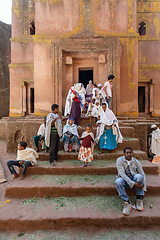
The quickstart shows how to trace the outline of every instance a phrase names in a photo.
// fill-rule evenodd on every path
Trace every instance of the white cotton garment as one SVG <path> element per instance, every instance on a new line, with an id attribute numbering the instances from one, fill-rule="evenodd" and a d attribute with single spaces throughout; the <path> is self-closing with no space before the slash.
<path id="1" fill-rule="evenodd" d="M 44 123 L 40 125 L 37 135 L 39 136 L 40 135 L 44 137 L 45 137 L 45 130 L 46 128 Z"/>
<path id="2" fill-rule="evenodd" d="M 36 163 L 36 158 L 37 158 L 39 157 L 37 153 L 34 149 L 31 148 L 27 148 L 23 150 L 17 150 L 17 160 L 19 160 L 30 161 L 32 165 L 35 165 Z"/>
<path id="3" fill-rule="evenodd" d="M 155 157 L 160 156 L 160 129 L 158 128 L 154 131 L 153 131 L 151 135 L 152 135 L 151 148 L 151 152 L 157 156 Z"/>

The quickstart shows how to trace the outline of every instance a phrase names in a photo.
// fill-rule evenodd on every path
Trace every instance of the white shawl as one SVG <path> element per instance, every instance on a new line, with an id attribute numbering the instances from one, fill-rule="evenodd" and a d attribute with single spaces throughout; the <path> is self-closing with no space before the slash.
<path id="1" fill-rule="evenodd" d="M 97 121 L 98 126 L 97 129 L 96 140 L 95 138 L 96 143 L 98 143 L 102 134 L 104 133 L 105 126 L 112 126 L 114 136 L 115 135 L 116 135 L 116 139 L 117 143 L 122 143 L 123 138 L 119 129 L 118 122 L 118 121 L 115 115 L 112 110 L 111 111 L 108 107 L 108 104 L 106 104 L 106 109 L 105 113 L 104 111 L 101 107 L 100 119 L 101 120 Z M 115 125 L 117 126 L 114 126 Z"/>
<path id="2" fill-rule="evenodd" d="M 67 95 L 65 107 L 64 116 L 66 116 L 70 114 L 72 103 L 73 99 L 72 101 L 72 93 L 70 88 L 68 94 L 69 95 Z M 73 85 L 72 89 L 75 90 Z"/>
<path id="3" fill-rule="evenodd" d="M 78 136 L 77 125 L 75 124 L 69 125 L 69 120 L 68 118 L 67 123 L 64 127 L 63 130 L 63 135 L 67 132 L 69 132 L 74 135 L 78 137 L 79 135 Z"/>
<path id="4" fill-rule="evenodd" d="M 59 117 L 58 115 L 53 113 L 49 113 L 47 116 L 46 122 L 46 126 L 45 139 L 45 143 L 48 148 L 50 144 L 50 139 L 51 127 L 51 123 L 55 118 Z M 55 122 L 55 126 L 58 132 L 59 137 L 63 136 L 62 135 L 62 124 L 61 119 L 57 119 Z"/>
<path id="5" fill-rule="evenodd" d="M 157 156 L 155 157 L 160 156 L 160 129 L 158 128 L 154 131 L 153 131 L 151 135 L 152 135 L 151 148 L 151 152 Z"/>

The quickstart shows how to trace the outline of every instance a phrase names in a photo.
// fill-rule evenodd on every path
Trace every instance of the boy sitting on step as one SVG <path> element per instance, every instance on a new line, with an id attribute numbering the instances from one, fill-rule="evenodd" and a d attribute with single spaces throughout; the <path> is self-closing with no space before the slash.
<path id="1" fill-rule="evenodd" d="M 27 143 L 23 141 L 18 144 L 17 156 L 17 160 L 16 161 L 14 160 L 7 161 L 7 165 L 11 174 L 14 174 L 14 177 L 12 181 L 17 178 L 20 176 L 18 175 L 13 166 L 21 167 L 23 168 L 22 175 L 21 179 L 19 180 L 23 180 L 25 178 L 25 174 L 27 170 L 28 167 L 33 166 L 36 164 L 36 158 L 38 158 L 38 156 L 37 152 L 33 149 L 31 148 L 27 148 Z"/>

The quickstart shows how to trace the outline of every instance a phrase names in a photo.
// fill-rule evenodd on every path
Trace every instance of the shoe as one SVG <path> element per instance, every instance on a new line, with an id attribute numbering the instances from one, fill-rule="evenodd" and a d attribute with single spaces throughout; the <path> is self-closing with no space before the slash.
<path id="1" fill-rule="evenodd" d="M 90 167 L 88 163 L 87 166 L 88 167 Z"/>
<path id="2" fill-rule="evenodd" d="M 127 202 L 124 202 L 123 213 L 124 215 L 128 216 L 133 208 L 131 203 Z"/>
<path id="3" fill-rule="evenodd" d="M 56 164 L 53 162 L 50 163 L 51 166 L 55 166 Z"/>
<path id="4" fill-rule="evenodd" d="M 84 163 L 81 167 L 81 168 L 85 167 L 85 165 Z"/>
<path id="5" fill-rule="evenodd" d="M 137 199 L 136 199 L 136 209 L 139 211 L 143 211 L 144 209 L 143 204 L 143 200 Z"/>

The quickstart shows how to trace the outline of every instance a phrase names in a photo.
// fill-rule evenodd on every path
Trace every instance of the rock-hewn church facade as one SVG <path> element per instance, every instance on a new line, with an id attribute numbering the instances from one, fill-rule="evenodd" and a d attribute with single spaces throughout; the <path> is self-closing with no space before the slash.
<path id="1" fill-rule="evenodd" d="M 39 115 L 45 115 L 50 112 L 50 108 L 53 103 L 59 104 L 61 110 L 63 111 L 68 90 L 74 83 L 81 82 L 86 85 L 90 79 L 96 84 L 100 83 L 104 84 L 109 74 L 114 74 L 112 109 L 117 115 L 126 116 L 136 116 L 144 114 L 154 116 L 160 116 L 160 102 L 159 100 L 160 78 L 160 0 L 12 0 L 13 4 L 12 9 L 12 27 L 11 50 L 10 79 L 10 116 L 16 117 L 30 114 Z"/>

